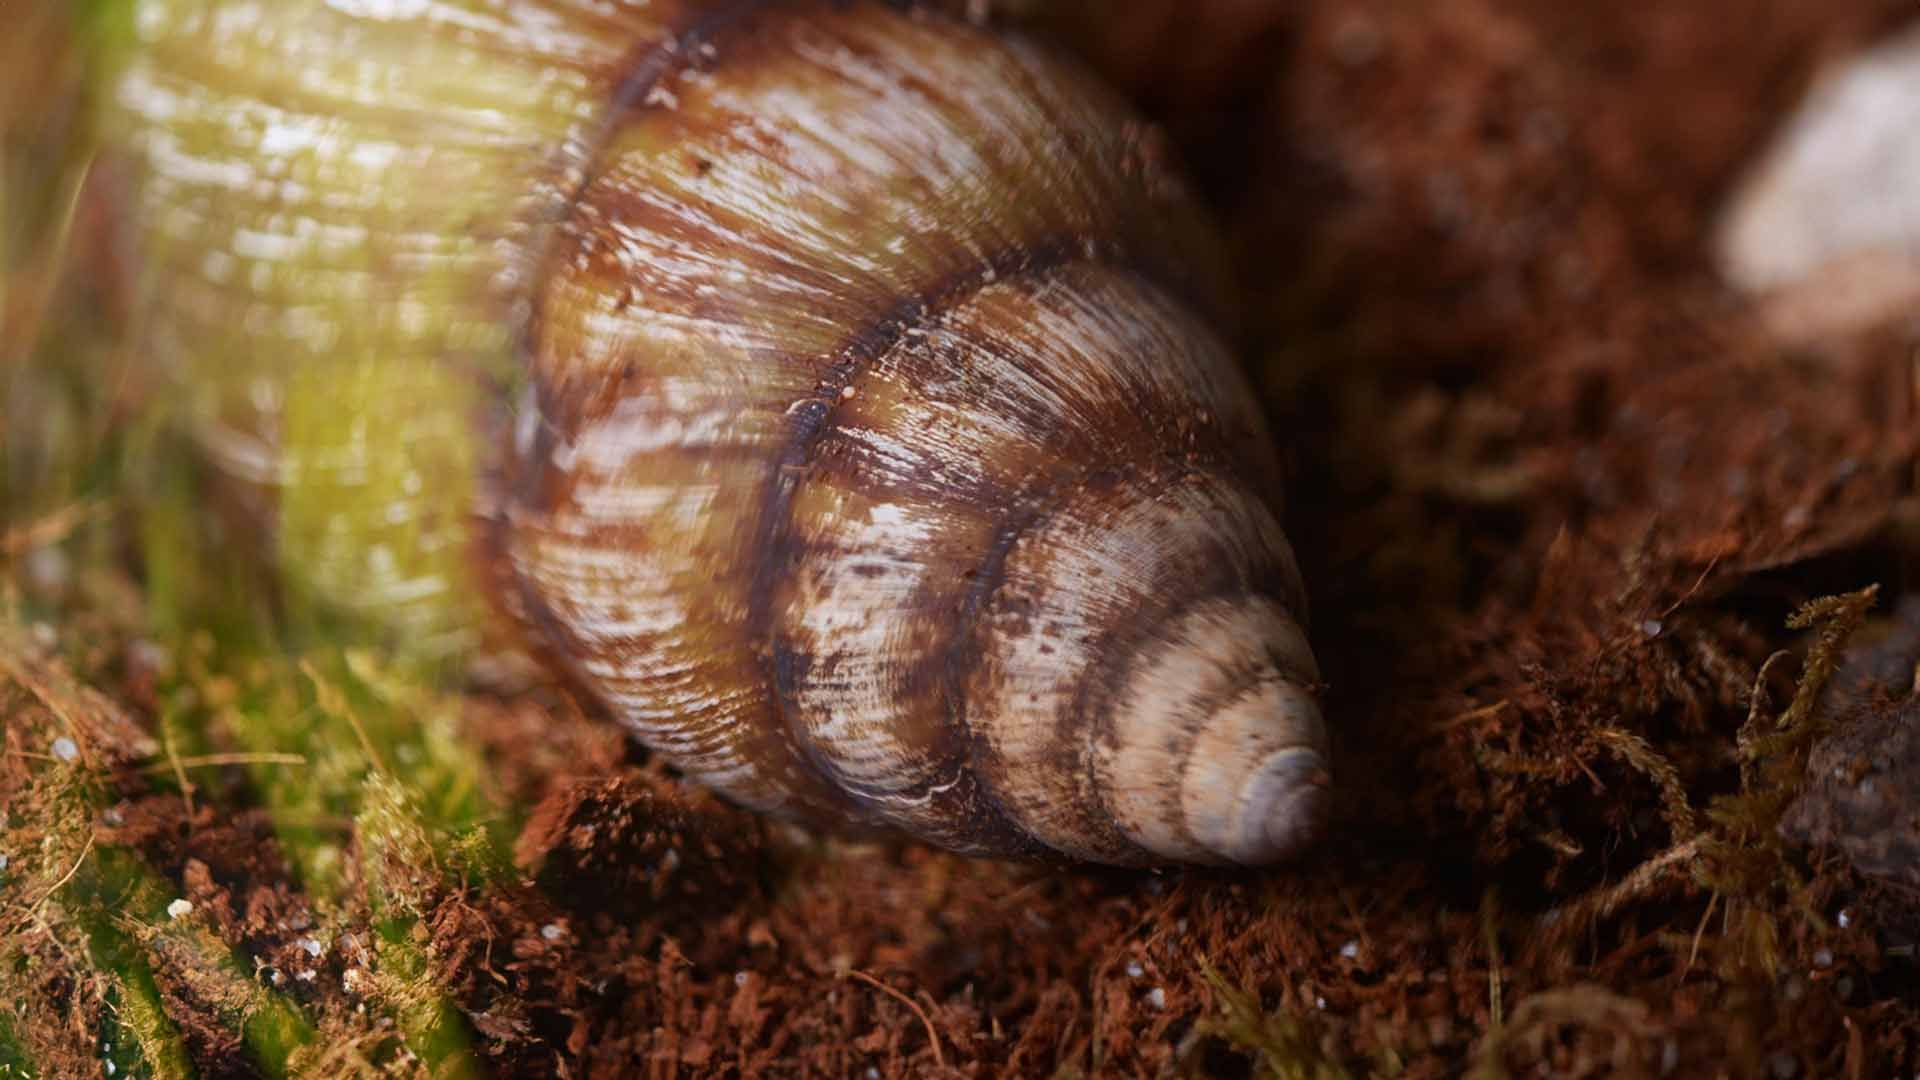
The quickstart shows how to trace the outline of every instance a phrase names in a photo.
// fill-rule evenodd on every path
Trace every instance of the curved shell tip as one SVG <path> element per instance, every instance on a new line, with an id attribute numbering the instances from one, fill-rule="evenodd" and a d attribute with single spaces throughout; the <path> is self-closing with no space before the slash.
<path id="1" fill-rule="evenodd" d="M 1213 861 L 1250 866 L 1268 865 L 1296 856 L 1316 839 L 1325 823 L 1330 801 L 1331 775 L 1324 752 L 1324 735 L 1318 707 L 1308 687 L 1270 669 L 1243 693 L 1221 704 L 1202 724 L 1195 761 L 1181 776 L 1181 799 L 1189 831 Z"/>
<path id="2" fill-rule="evenodd" d="M 1300 627 L 1282 605 L 1264 596 L 1239 596 L 1202 602 L 1160 629 L 1154 642 L 1137 659 L 1110 719 L 1110 735 L 1099 750 L 1105 801 L 1121 830 L 1153 859 L 1224 865 L 1262 866 L 1297 856 L 1319 835 L 1328 815 L 1331 785 L 1325 730 L 1313 688 L 1319 674 Z"/>

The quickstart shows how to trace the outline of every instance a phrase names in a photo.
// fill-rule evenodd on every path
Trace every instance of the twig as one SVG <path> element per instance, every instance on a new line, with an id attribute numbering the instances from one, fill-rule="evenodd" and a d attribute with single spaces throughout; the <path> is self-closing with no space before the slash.
<path id="1" fill-rule="evenodd" d="M 1748 717 L 1736 734 L 1736 747 L 1740 761 L 1743 788 L 1751 788 L 1753 779 L 1753 765 L 1751 747 L 1761 734 L 1763 711 L 1771 705 L 1766 685 L 1770 674 L 1776 663 L 1790 658 L 1791 654 L 1784 650 L 1779 650 L 1770 655 L 1763 663 L 1755 679 L 1750 699 Z"/>
<path id="2" fill-rule="evenodd" d="M 193 794 L 195 789 L 177 752 L 170 725 L 163 720 L 161 725 L 162 731 L 162 745 L 166 760 L 180 788 L 185 811 L 185 819 L 191 831 L 194 816 Z"/>
<path id="3" fill-rule="evenodd" d="M 1710 560 L 1698 578 L 1686 592 L 1670 606 L 1657 614 L 1654 618 L 1663 619 L 1671 615 L 1690 600 L 1699 590 L 1720 561 L 1721 555 L 1717 552 Z"/>
<path id="4" fill-rule="evenodd" d="M 1653 780 L 1661 794 L 1662 808 L 1674 840 L 1681 841 L 1691 838 L 1698 830 L 1697 820 L 1677 770 L 1670 760 L 1660 753 L 1644 738 L 1618 728 L 1606 727 L 1597 730 L 1594 735 L 1623 760 Z"/>
<path id="5" fill-rule="evenodd" d="M 1502 978 L 1502 960 L 1499 943 L 1498 908 L 1497 889 L 1489 887 L 1483 897 L 1481 916 L 1483 940 L 1488 954 L 1490 1029 L 1497 1029 L 1503 1024 Z"/>
<path id="6" fill-rule="evenodd" d="M 310 660 L 302 659 L 299 666 L 302 671 L 313 682 L 324 712 L 336 712 L 347 720 L 357 737 L 375 772 L 392 776 L 351 706 L 346 702 L 343 695 L 321 676 Z"/>
<path id="7" fill-rule="evenodd" d="M 10 558 L 19 556 L 31 550 L 59 542 L 103 509 L 103 503 L 82 501 L 54 512 L 38 520 L 8 531 L 0 539 L 0 555 Z"/>
<path id="8" fill-rule="evenodd" d="M 945 1066 L 944 1057 L 937 1031 L 928 1013 L 910 997 L 883 982 L 875 977 L 857 969 L 851 969 L 846 974 L 864 981 L 906 1005 L 920 1020 L 926 1029 L 932 1048 L 937 1066 L 944 1070 Z"/>
<path id="9" fill-rule="evenodd" d="M 90 854 L 95 844 L 95 837 L 90 831 L 87 840 L 79 857 L 63 876 L 29 910 L 29 914 L 38 912 L 54 895 L 74 878 Z"/>
<path id="10" fill-rule="evenodd" d="M 275 764 L 307 765 L 307 758 L 301 754 L 278 752 L 233 752 L 172 758 L 168 761 L 152 762 L 144 768 L 150 772 L 166 772 L 178 767 L 184 769 L 208 768 L 235 765 Z"/>
<path id="11" fill-rule="evenodd" d="M 1562 907 L 1549 912 L 1546 919 L 1551 926 L 1562 929 L 1584 923 L 1589 918 L 1597 919 L 1606 917 L 1628 902 L 1646 893 L 1677 864 L 1684 863 L 1698 855 L 1702 838 L 1694 837 L 1642 863 L 1616 885 L 1589 893 Z"/>
<path id="12" fill-rule="evenodd" d="M 1456 715 L 1436 725 L 1435 731 L 1446 731 L 1495 716 L 1512 706 L 1511 700 L 1503 699 L 1491 704 L 1475 708 Z"/>
<path id="13" fill-rule="evenodd" d="M 1716 890 L 1711 895 L 1707 906 L 1693 936 L 1687 962 L 1681 973 L 1682 979 L 1689 973 L 1696 960 L 1703 937 L 1714 910 L 1720 899 L 1720 893 Z"/>
<path id="14" fill-rule="evenodd" d="M 1104 1064 L 1105 1046 L 1100 1029 L 1101 1009 L 1100 985 L 1114 964 L 1115 955 L 1110 953 L 1091 977 L 1089 989 L 1090 1012 L 1089 1042 L 1088 1047 L 1090 1070 L 1095 1075 L 1099 1074 Z"/>
<path id="15" fill-rule="evenodd" d="M 1039 876 L 1021 885 L 994 902 L 995 910 L 1006 910 L 1026 900 L 1031 896 L 1044 890 L 1053 881 L 1045 876 Z"/>

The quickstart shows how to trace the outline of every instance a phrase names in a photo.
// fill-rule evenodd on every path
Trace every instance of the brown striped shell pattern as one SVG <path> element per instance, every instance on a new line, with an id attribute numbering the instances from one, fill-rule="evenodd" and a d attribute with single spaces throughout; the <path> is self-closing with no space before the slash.
<path id="1" fill-rule="evenodd" d="M 422 649 L 485 646 L 509 620 L 654 751 L 734 801 L 793 819 L 891 826 L 957 852 L 1131 863 L 1269 864 L 1301 850 L 1324 818 L 1329 779 L 1299 572 L 1277 519 L 1277 464 L 1256 403 L 1219 334 L 1225 289 L 1216 241 L 1149 130 L 1092 78 L 1029 42 L 913 5 L 810 0 L 138 0 L 138 50 L 113 92 L 112 124 L 137 177 L 150 352 L 180 387 L 186 426 L 213 465 L 260 507 L 283 573 L 323 604 L 377 617 Z"/>

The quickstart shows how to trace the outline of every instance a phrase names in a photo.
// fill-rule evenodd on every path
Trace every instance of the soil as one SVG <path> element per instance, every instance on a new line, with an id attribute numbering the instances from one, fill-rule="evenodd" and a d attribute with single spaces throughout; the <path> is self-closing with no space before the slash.
<path id="1" fill-rule="evenodd" d="M 1919 845 L 1911 793 L 1870 805 L 1816 784 L 1791 811 L 1811 745 L 1817 773 L 1896 741 L 1917 742 L 1911 628 L 1841 659 L 1846 604 L 1789 627 L 1802 604 L 1878 584 L 1869 638 L 1920 570 L 1918 322 L 1897 319 L 1843 338 L 1784 344 L 1713 273 L 1708 241 L 1727 192 L 1822 64 L 1900 27 L 1908 0 L 1701 0 L 1687 5 L 1568 4 L 1547 0 L 1137 0 L 1126 5 L 1013 4 L 1130 93 L 1179 143 L 1237 247 L 1245 355 L 1289 453 L 1288 526 L 1306 575 L 1335 748 L 1336 808 L 1330 837 L 1300 864 L 1268 872 L 1129 872 L 968 861 L 911 844 L 806 837 L 721 804 L 646 763 L 602 720 L 575 706 L 474 696 L 460 718 L 461 736 L 484 750 L 498 799 L 531 809 L 506 873 L 487 883 L 420 885 L 419 942 L 488 1070 L 502 1075 L 1153 1076 L 1513 1075 L 1898 1076 L 1920 1071 Z M 128 790 L 107 840 L 137 848 L 231 947 L 320 1016 L 354 1007 L 355 940 L 309 952 L 310 910 L 257 812 Z M 187 969 L 157 962 L 156 979 L 196 1061 L 233 1060 L 234 1039 Z"/>

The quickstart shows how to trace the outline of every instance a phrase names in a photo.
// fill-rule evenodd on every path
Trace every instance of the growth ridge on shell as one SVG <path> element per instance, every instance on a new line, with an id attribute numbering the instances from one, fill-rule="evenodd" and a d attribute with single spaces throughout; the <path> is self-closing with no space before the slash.
<path id="1" fill-rule="evenodd" d="M 140 0 L 141 44 L 112 98 L 108 128 L 130 158 L 151 294 L 149 355 L 182 396 L 181 415 L 303 601 L 355 615 L 407 649 L 544 662 L 688 776 L 753 809 L 825 825 L 889 826 L 962 853 L 1118 863 L 1265 864 L 1300 852 L 1326 818 L 1330 775 L 1301 580 L 1281 524 L 1273 440 L 1232 353 L 1222 245 L 1151 131 L 1106 86 L 1032 42 L 924 7 L 880 2 L 445 0 L 417 11 L 285 0 Z"/>

